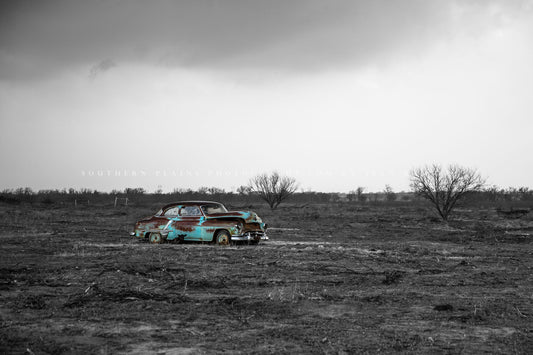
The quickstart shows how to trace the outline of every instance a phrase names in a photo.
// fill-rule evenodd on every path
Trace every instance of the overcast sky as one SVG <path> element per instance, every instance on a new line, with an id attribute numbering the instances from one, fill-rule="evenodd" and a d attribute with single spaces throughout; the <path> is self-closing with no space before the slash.
<path id="1" fill-rule="evenodd" d="M 396 191 L 409 190 L 408 171 L 414 167 L 431 163 L 454 163 L 478 169 L 491 183 L 503 187 L 533 186 L 533 0 L 366 0 L 314 0 L 66 1 L 21 1 L 0 1 L 0 189 L 30 186 L 34 189 L 85 188 L 104 190 L 143 187 L 149 191 L 208 186 L 235 189 L 255 174 L 275 170 L 296 177 L 304 190 L 347 192 L 361 186 L 371 191 L 382 191 L 387 183 Z"/>

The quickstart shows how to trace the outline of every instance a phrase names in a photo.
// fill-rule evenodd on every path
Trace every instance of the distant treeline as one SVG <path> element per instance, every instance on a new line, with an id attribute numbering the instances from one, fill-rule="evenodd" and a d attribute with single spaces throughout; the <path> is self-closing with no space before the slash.
<path id="1" fill-rule="evenodd" d="M 158 191 L 151 193 L 140 187 L 105 192 L 84 188 L 77 190 L 72 188 L 68 189 L 42 190 L 34 191 L 30 188 L 5 189 L 0 193 L 0 202 L 13 204 L 26 203 L 88 205 L 94 204 L 101 205 L 132 205 L 159 204 L 187 200 L 211 200 L 233 205 L 244 205 L 265 203 L 256 194 L 245 187 L 240 187 L 235 192 L 213 187 L 202 187 L 196 190 L 180 188 L 168 193 Z M 403 203 L 424 202 L 421 198 L 410 192 L 395 192 L 387 189 L 382 192 L 357 193 L 353 191 L 349 193 L 332 193 L 308 191 L 296 192 L 286 202 L 299 204 L 312 203 L 329 203 L 333 202 L 346 203 Z M 526 187 L 504 189 L 493 186 L 478 192 L 472 192 L 464 199 L 463 204 L 468 205 L 484 204 L 493 206 L 515 204 L 521 205 L 533 203 L 533 190 Z"/>

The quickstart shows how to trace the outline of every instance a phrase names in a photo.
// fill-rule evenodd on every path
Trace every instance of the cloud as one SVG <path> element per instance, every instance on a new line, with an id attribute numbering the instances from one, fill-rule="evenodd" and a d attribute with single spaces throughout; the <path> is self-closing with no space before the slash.
<path id="1" fill-rule="evenodd" d="M 396 1 L 376 0 L 361 1 L 347 0 L 262 0 L 128 1 L 74 1 L 70 0 L 2 2 L 0 10 L 0 79 L 28 79 L 55 74 L 59 71 L 86 65 L 87 70 L 97 63 L 107 60 L 118 63 L 131 62 L 163 66 L 223 70 L 257 69 L 297 71 L 318 70 L 393 61 L 399 56 L 423 50 L 436 41 L 452 36 L 466 26 L 477 31 L 483 31 L 523 12 L 531 13 L 531 1 L 502 1 L 459 0 L 439 1 L 413 0 Z"/>
<path id="2" fill-rule="evenodd" d="M 89 78 L 94 79 L 98 76 L 108 71 L 117 66 L 117 65 L 114 61 L 110 59 L 107 59 L 100 62 L 92 67 L 89 73 Z"/>

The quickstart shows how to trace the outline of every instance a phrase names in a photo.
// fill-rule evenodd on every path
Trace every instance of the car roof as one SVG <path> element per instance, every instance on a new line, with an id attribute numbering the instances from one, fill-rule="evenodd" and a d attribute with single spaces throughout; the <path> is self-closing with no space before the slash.
<path id="1" fill-rule="evenodd" d="M 178 205 L 187 206 L 195 206 L 200 205 L 213 204 L 222 205 L 222 203 L 213 201 L 181 201 L 179 202 L 171 203 L 164 206 L 161 208 L 164 210 L 173 206 L 180 206 Z"/>

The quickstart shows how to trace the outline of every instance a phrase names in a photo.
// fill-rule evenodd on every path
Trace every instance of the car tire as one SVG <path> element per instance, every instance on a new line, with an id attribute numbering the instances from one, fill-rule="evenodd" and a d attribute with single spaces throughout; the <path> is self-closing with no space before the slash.
<path id="1" fill-rule="evenodd" d="M 149 240 L 150 243 L 153 244 L 158 244 L 162 243 L 162 237 L 160 233 L 150 233 Z"/>
<path id="2" fill-rule="evenodd" d="M 217 232 L 215 236 L 215 243 L 219 245 L 229 245 L 231 241 L 231 236 L 228 231 L 224 230 L 221 230 Z"/>

